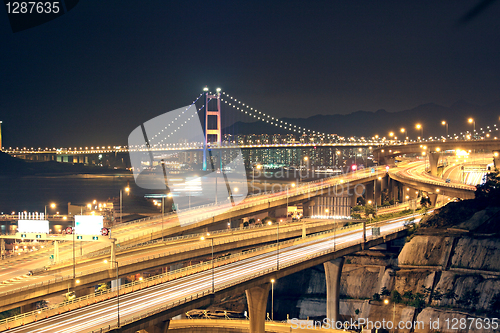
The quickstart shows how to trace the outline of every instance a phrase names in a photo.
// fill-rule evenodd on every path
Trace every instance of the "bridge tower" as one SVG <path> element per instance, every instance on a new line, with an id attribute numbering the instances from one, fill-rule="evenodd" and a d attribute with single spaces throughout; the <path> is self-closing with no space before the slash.
<path id="1" fill-rule="evenodd" d="M 221 89 L 219 88 L 216 89 L 216 94 L 212 94 L 208 92 L 208 88 L 206 87 L 204 88 L 205 96 L 205 138 L 203 154 L 203 170 L 206 171 L 207 169 L 207 147 L 208 143 L 217 143 L 219 146 L 221 143 L 221 114 L 220 93 Z M 217 116 L 216 124 L 216 128 L 210 128 L 209 123 L 209 116 Z M 216 99 L 216 109 L 212 110 L 209 107 L 209 103 L 212 99 Z M 213 136 L 215 136 L 215 141 L 213 137 Z"/>

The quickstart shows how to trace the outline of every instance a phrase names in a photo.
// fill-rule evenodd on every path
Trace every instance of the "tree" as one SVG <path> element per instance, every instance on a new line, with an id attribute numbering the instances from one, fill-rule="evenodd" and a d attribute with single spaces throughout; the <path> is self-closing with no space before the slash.
<path id="1" fill-rule="evenodd" d="M 500 293 L 498 293 L 491 299 L 490 304 L 490 310 L 496 313 L 500 313 Z"/>
<path id="2" fill-rule="evenodd" d="M 443 294 L 440 290 L 440 289 L 435 290 L 432 294 L 432 297 L 431 302 L 432 300 L 441 301 L 441 299 L 442 299 L 444 295 Z"/>
<path id="3" fill-rule="evenodd" d="M 451 301 L 455 301 L 457 299 L 457 295 L 455 294 L 454 290 L 450 289 L 451 290 L 447 290 L 443 295 L 443 298 L 447 299 Z"/>
<path id="4" fill-rule="evenodd" d="M 383 189 L 381 193 L 382 201 L 384 204 L 382 205 L 386 205 L 386 203 L 388 203 L 390 199 L 389 196 L 389 191 L 386 187 L 386 189 Z"/>
<path id="5" fill-rule="evenodd" d="M 363 207 L 359 205 L 355 205 L 357 206 L 352 207 L 352 211 L 354 212 L 358 212 L 363 210 Z"/>
<path id="6" fill-rule="evenodd" d="M 429 207 L 431 205 L 431 201 L 429 197 L 427 196 L 422 196 L 421 200 L 420 201 L 420 205 L 423 207 Z"/>
<path id="7" fill-rule="evenodd" d="M 273 225 L 276 221 L 276 219 L 268 216 L 269 217 L 265 217 L 262 221 L 263 224 L 268 224 L 266 223 L 271 222 Z"/>
<path id="8" fill-rule="evenodd" d="M 381 291 L 380 295 L 383 296 L 390 296 L 391 292 L 384 286 Z"/>
<path id="9" fill-rule="evenodd" d="M 423 294 L 426 296 L 424 297 L 428 297 L 432 292 L 432 288 L 430 287 L 426 287 L 423 285 L 422 284 Z"/>
<path id="10" fill-rule="evenodd" d="M 376 215 L 376 211 L 374 206 L 372 205 L 366 205 L 365 208 L 365 215 L 368 216 L 370 215 L 368 214 L 372 214 L 374 216 Z"/>
<path id="11" fill-rule="evenodd" d="M 413 299 L 413 295 L 412 291 L 405 291 L 402 296 L 404 298 L 408 300 L 409 301 Z"/>
<path id="12" fill-rule="evenodd" d="M 425 305 L 424 295 L 421 293 L 415 293 L 413 296 L 413 298 L 409 304 L 409 305 L 414 307 L 418 309 L 423 308 Z"/>
<path id="13" fill-rule="evenodd" d="M 376 301 L 380 301 L 381 299 L 381 298 L 379 293 L 375 293 L 372 297 L 373 300 Z"/>
<path id="14" fill-rule="evenodd" d="M 496 171 L 487 174 L 486 181 L 481 185 L 477 186 L 475 193 L 475 199 L 487 202 L 490 204 L 496 205 L 500 204 L 500 178 L 498 170 L 494 170 Z"/>
<path id="15" fill-rule="evenodd" d="M 396 303 L 400 303 L 402 302 L 402 298 L 400 293 L 396 290 L 392 290 L 391 294 L 391 298 L 392 302 Z"/>
<path id="16" fill-rule="evenodd" d="M 480 295 L 477 291 L 473 289 L 474 290 L 467 290 L 457 302 L 460 305 L 466 308 L 472 308 L 478 303 Z"/>

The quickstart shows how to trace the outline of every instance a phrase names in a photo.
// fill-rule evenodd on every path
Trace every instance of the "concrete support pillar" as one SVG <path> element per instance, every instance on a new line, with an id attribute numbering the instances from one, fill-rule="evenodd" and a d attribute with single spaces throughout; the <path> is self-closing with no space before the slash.
<path id="1" fill-rule="evenodd" d="M 389 178 L 389 200 L 391 200 L 391 199 L 395 201 L 398 199 L 398 190 L 397 181 L 394 180 Z"/>
<path id="2" fill-rule="evenodd" d="M 374 199 L 374 185 L 371 181 L 370 183 L 366 184 L 365 189 L 365 195 L 366 203 L 368 203 L 368 201 L 371 201 L 373 206 L 375 204 Z"/>
<path id="3" fill-rule="evenodd" d="M 60 262 L 59 261 L 59 243 L 58 241 L 54 241 L 54 263 Z"/>
<path id="4" fill-rule="evenodd" d="M 88 288 L 79 289 L 75 291 L 75 295 L 78 299 L 78 297 L 87 296 L 85 295 L 93 294 L 95 291 L 95 287 L 93 286 Z"/>
<path id="5" fill-rule="evenodd" d="M 250 324 L 250 333 L 265 333 L 265 325 L 266 313 L 267 301 L 270 287 L 272 283 L 265 283 L 265 284 L 246 290 L 246 295 L 248 304 Z"/>
<path id="6" fill-rule="evenodd" d="M 326 317 L 335 322 L 339 320 L 339 305 L 340 283 L 342 269 L 344 261 L 344 256 L 331 261 L 325 262 L 324 265 L 326 281 L 327 291 L 327 308 Z"/>
<path id="7" fill-rule="evenodd" d="M 500 151 L 493 151 L 493 156 L 494 166 L 495 168 L 500 170 Z"/>
<path id="8" fill-rule="evenodd" d="M 1 257 L 0 258 L 3 259 L 5 255 L 5 241 L 2 237 L 2 239 L 0 239 L 0 253 Z M 0 147 L 1 149 L 1 145 Z"/>
<path id="9" fill-rule="evenodd" d="M 435 206 L 437 201 L 438 194 L 436 193 L 429 193 L 428 195 L 431 202 L 431 206 Z"/>
<path id="10" fill-rule="evenodd" d="M 382 191 L 388 188 L 388 184 L 391 178 L 385 175 L 381 175 L 382 179 L 379 181 L 380 191 Z"/>
<path id="11" fill-rule="evenodd" d="M 162 322 L 151 326 L 146 329 L 147 332 L 150 333 L 167 333 L 170 321 L 169 319 L 168 321 Z"/>
<path id="12" fill-rule="evenodd" d="M 303 213 L 304 217 L 309 217 L 315 214 L 313 212 L 316 205 L 315 201 L 314 200 L 310 200 L 310 201 L 303 203 Z"/>
<path id="13" fill-rule="evenodd" d="M 34 302 L 32 303 L 26 304 L 20 307 L 21 314 L 29 312 L 36 310 L 36 302 Z"/>
<path id="14" fill-rule="evenodd" d="M 410 195 L 409 193 L 410 199 L 414 199 L 418 198 L 419 192 L 420 191 L 415 188 L 410 188 Z"/>
<path id="15" fill-rule="evenodd" d="M 404 188 L 405 188 L 403 184 L 399 183 L 397 185 L 397 192 L 396 199 L 400 202 L 404 202 Z"/>
<path id="16" fill-rule="evenodd" d="M 351 202 L 351 207 L 353 207 L 357 205 L 357 199 L 358 197 L 356 193 L 353 193 L 351 197 L 350 196 Z"/>
<path id="17" fill-rule="evenodd" d="M 437 176 L 437 167 L 440 156 L 440 153 L 436 152 L 430 152 L 428 155 L 430 166 L 431 175 L 433 176 Z"/>

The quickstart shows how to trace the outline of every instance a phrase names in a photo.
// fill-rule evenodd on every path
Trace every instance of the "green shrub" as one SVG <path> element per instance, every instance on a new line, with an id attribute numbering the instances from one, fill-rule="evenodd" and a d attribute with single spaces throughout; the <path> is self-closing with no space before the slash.
<path id="1" fill-rule="evenodd" d="M 392 290 L 391 295 L 391 301 L 395 303 L 400 303 L 402 302 L 402 298 L 400 293 L 396 290 Z"/>

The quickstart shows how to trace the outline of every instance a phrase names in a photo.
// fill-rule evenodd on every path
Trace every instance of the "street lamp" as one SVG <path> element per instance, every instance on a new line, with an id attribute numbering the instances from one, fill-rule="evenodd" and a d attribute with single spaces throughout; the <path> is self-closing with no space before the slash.
<path id="1" fill-rule="evenodd" d="M 444 120 L 440 123 L 444 126 L 446 126 L 446 137 L 448 137 L 448 123 Z"/>
<path id="2" fill-rule="evenodd" d="M 436 189 L 437 196 L 436 203 L 436 207 L 439 202 L 439 195 L 440 189 Z M 441 193 L 442 201 L 442 205 L 444 205 L 444 193 L 445 192 Z"/>
<path id="3" fill-rule="evenodd" d="M 75 234 L 76 224 L 76 220 L 77 219 L 73 218 L 72 239 L 73 238 L 72 246 L 73 258 L 73 279 L 75 279 L 76 275 L 76 263 L 75 246 Z"/>
<path id="4" fill-rule="evenodd" d="M 272 305 L 271 320 L 274 321 L 274 287 L 275 279 L 271 279 L 272 287 Z"/>
<path id="5" fill-rule="evenodd" d="M 214 282 L 214 248 L 213 237 L 211 237 L 210 240 L 211 240 L 212 258 L 212 293 L 216 292 L 215 291 Z M 206 239 L 203 235 L 200 239 L 203 241 Z M 208 234 L 207 232 L 207 236 L 210 236 L 209 232 Z"/>
<path id="6" fill-rule="evenodd" d="M 109 262 L 114 263 L 116 267 L 116 279 L 117 297 L 117 323 L 118 329 L 120 326 L 120 320 L 119 303 L 119 299 L 120 293 L 119 288 L 120 290 L 119 275 L 119 266 L 118 261 L 114 260 L 109 260 L 108 262 L 107 258 L 104 262 L 106 264 Z"/>
<path id="7" fill-rule="evenodd" d="M 395 320 L 395 316 L 396 304 L 393 300 L 393 320 L 392 322 L 394 326 Z M 390 303 L 389 299 L 384 299 L 384 305 L 388 305 Z"/>
<path id="8" fill-rule="evenodd" d="M 262 167 L 262 165 L 258 164 L 257 165 L 253 165 L 252 172 L 253 170 L 252 184 L 253 182 L 252 187 L 255 182 L 255 169 L 256 167 L 259 171 Z"/>
<path id="9" fill-rule="evenodd" d="M 421 131 L 421 136 L 420 136 L 423 141 L 423 126 L 420 124 L 416 124 L 416 129 Z"/>
<path id="10" fill-rule="evenodd" d="M 401 128 L 400 131 L 400 132 L 405 134 L 404 137 L 404 141 L 406 142 L 407 137 L 407 133 L 405 128 Z"/>
<path id="11" fill-rule="evenodd" d="M 308 156 L 304 156 L 303 159 L 306 165 L 305 164 L 306 172 L 306 177 L 308 174 L 308 162 L 309 158 Z M 299 177 L 298 183 L 300 184 L 302 172 L 302 160 L 300 164 Z"/>
<path id="12" fill-rule="evenodd" d="M 473 118 L 469 118 L 468 121 L 469 123 L 473 124 L 473 136 L 474 138 L 475 130 L 475 120 Z"/>
<path id="13" fill-rule="evenodd" d="M 123 208 L 122 210 L 123 202 L 123 192 L 124 191 L 120 190 L 120 223 L 122 223 L 123 213 Z M 130 186 L 129 188 L 128 186 L 124 189 L 127 194 L 128 196 L 130 191 Z"/>
<path id="14" fill-rule="evenodd" d="M 56 205 L 55 203 L 50 203 L 49 207 L 53 209 L 57 206 Z M 45 218 L 49 218 L 47 216 L 47 206 L 49 205 L 45 205 L 45 216 L 44 214 Z"/>

